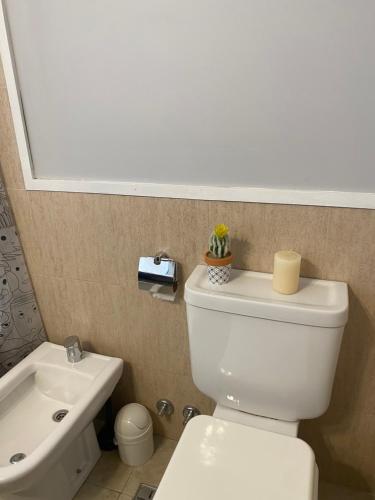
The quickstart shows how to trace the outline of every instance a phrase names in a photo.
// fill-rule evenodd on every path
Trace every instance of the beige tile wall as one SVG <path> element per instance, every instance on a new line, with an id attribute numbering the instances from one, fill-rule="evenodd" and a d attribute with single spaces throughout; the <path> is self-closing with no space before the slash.
<path id="1" fill-rule="evenodd" d="M 271 272 L 273 252 L 282 248 L 294 248 L 304 256 L 303 275 L 347 281 L 350 286 L 350 322 L 345 333 L 331 406 L 325 417 L 302 424 L 302 435 L 314 448 L 323 478 L 366 490 L 375 491 L 375 235 L 375 211 L 296 206 L 213 202 L 40 192 L 25 192 L 23 184 L 4 82 L 0 77 L 0 160 L 44 320 L 50 339 L 60 343 L 67 334 L 78 333 L 91 350 L 122 357 L 126 362 L 126 371 L 116 392 L 117 405 L 134 400 L 142 402 L 153 411 L 156 400 L 163 396 L 175 402 L 176 414 L 168 421 L 155 418 L 157 431 L 175 439 L 181 433 L 181 410 L 185 403 L 195 404 L 204 412 L 212 412 L 213 404 L 195 388 L 191 379 L 184 305 L 181 297 L 176 305 L 151 299 L 146 293 L 137 290 L 137 260 L 140 255 L 150 255 L 164 249 L 181 263 L 183 281 L 201 259 L 210 227 L 217 222 L 226 222 L 231 228 L 237 267 Z"/>

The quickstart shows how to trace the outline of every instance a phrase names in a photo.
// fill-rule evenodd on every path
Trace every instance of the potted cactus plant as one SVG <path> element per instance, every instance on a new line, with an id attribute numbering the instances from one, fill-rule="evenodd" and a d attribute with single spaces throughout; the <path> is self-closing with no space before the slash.
<path id="1" fill-rule="evenodd" d="M 219 224 L 214 229 L 209 238 L 209 249 L 205 255 L 205 261 L 208 266 L 208 278 L 211 283 L 217 285 L 222 285 L 228 282 L 230 278 L 231 266 L 233 259 L 229 246 L 229 234 L 228 236 L 229 228 L 224 224 Z"/>

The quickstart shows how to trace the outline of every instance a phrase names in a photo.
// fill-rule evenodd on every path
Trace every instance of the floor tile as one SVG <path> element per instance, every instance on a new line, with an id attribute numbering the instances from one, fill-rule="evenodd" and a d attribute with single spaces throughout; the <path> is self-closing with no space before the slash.
<path id="1" fill-rule="evenodd" d="M 155 452 L 152 458 L 144 465 L 137 467 L 132 467 L 131 475 L 123 491 L 124 495 L 127 495 L 131 497 L 135 494 L 140 483 L 148 484 L 154 486 L 158 485 L 171 458 L 177 443 L 176 441 L 155 436 Z M 123 496 L 122 499 L 127 497 Z"/>
<path id="2" fill-rule="evenodd" d="M 117 450 L 112 451 L 104 451 L 101 457 L 93 470 L 87 480 L 88 483 L 120 492 L 122 491 L 131 474 L 131 468 L 123 463 L 120 459 Z"/>
<path id="3" fill-rule="evenodd" d="M 118 500 L 121 493 L 104 488 L 103 488 L 87 483 L 85 483 L 74 498 L 74 500 Z"/>
<path id="4" fill-rule="evenodd" d="M 329 483 L 321 482 L 319 486 L 319 500 L 374 500 L 375 498 L 372 494 L 363 492 L 357 492 L 357 491 Z"/>

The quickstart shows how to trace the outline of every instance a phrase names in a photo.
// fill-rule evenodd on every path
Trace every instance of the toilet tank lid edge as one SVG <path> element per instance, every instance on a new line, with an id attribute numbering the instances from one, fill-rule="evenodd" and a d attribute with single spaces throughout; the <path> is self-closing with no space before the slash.
<path id="1" fill-rule="evenodd" d="M 207 268 L 203 265 L 197 265 L 185 284 L 185 293 L 184 297 L 187 304 L 198 307 L 239 315 L 312 326 L 331 328 L 337 328 L 345 326 L 348 316 L 348 291 L 347 284 L 342 282 L 321 280 L 306 278 L 301 278 L 299 291 L 292 295 L 283 295 L 276 292 L 272 289 L 272 274 L 233 269 L 230 282 L 224 285 L 213 285 L 209 283 L 207 276 Z"/>

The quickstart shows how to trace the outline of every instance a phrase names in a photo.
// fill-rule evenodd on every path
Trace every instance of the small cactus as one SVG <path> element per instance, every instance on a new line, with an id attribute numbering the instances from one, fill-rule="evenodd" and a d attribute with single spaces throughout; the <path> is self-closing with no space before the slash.
<path id="1" fill-rule="evenodd" d="M 216 226 L 209 239 L 209 250 L 213 256 L 219 258 L 223 258 L 227 256 L 229 252 L 229 238 L 228 234 L 229 230 L 227 226 L 223 224 L 220 224 Z"/>

